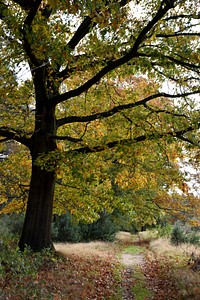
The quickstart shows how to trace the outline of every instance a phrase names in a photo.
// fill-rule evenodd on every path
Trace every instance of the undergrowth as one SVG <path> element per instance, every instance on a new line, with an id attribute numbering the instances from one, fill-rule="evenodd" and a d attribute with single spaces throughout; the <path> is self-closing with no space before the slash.
<path id="1" fill-rule="evenodd" d="M 119 277 L 116 276 L 118 267 L 116 261 L 108 256 L 103 259 L 100 256 L 84 257 L 72 254 L 67 257 L 60 253 L 53 253 L 47 250 L 40 253 L 33 253 L 28 247 L 23 253 L 18 250 L 17 245 L 13 237 L 7 235 L 3 237 L 1 235 L 0 250 L 0 299 L 13 300 L 27 300 L 34 299 L 49 300 L 47 299 L 58 300 L 71 300 L 114 299 L 118 300 L 119 284 Z"/>
<path id="2" fill-rule="evenodd" d="M 146 264 L 143 271 L 146 275 L 147 281 L 149 288 L 153 290 L 155 294 L 154 300 L 162 299 L 175 300 L 187 300 L 191 299 L 195 300 L 200 299 L 200 272 L 198 271 L 195 272 L 188 263 L 189 255 L 194 250 L 194 246 L 190 245 L 180 246 L 176 247 L 171 245 L 169 239 L 157 239 L 159 240 L 152 241 L 149 248 L 150 250 L 146 258 Z M 195 248 L 198 253 L 199 249 Z"/>

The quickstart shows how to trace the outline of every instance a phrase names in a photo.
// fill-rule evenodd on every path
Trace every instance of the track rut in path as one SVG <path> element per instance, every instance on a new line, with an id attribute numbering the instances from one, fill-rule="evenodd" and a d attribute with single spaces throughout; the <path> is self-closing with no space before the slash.
<path id="1" fill-rule="evenodd" d="M 134 299 L 134 295 L 132 291 L 132 288 L 135 282 L 134 275 L 134 271 L 136 267 L 141 265 L 144 264 L 144 255 L 142 254 L 135 254 L 123 253 L 121 257 L 121 262 L 124 267 L 124 268 L 121 273 L 122 279 L 122 284 L 121 282 L 122 288 L 122 294 L 123 300 L 132 300 Z"/>

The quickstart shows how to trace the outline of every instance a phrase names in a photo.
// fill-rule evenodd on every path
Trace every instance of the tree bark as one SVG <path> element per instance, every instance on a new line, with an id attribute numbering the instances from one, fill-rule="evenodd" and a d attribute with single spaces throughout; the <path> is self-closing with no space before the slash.
<path id="1" fill-rule="evenodd" d="M 55 181 L 56 177 L 55 175 L 55 171 L 48 172 L 35 165 L 33 160 L 32 170 L 32 174 L 30 186 L 29 196 L 27 206 L 26 214 L 23 228 L 21 236 L 19 243 L 19 248 L 23 251 L 27 245 L 34 251 L 40 251 L 45 248 L 53 248 L 51 236 L 51 223 L 53 207 L 53 200 Z"/>
<path id="2" fill-rule="evenodd" d="M 56 141 L 52 138 L 56 133 L 57 127 L 55 113 L 55 107 L 49 105 L 49 100 L 45 93 L 44 85 L 35 81 L 37 89 L 36 98 L 35 129 L 34 133 L 30 140 L 30 146 L 29 146 L 32 158 L 32 170 L 29 194 L 25 218 L 21 237 L 19 243 L 19 248 L 23 251 L 27 245 L 34 251 L 40 251 L 45 248 L 53 248 L 51 236 L 51 225 L 53 210 L 53 201 L 56 176 L 56 161 L 50 162 L 51 165 L 48 164 L 42 168 L 36 164 L 37 159 L 41 154 L 46 156 L 53 151 L 57 149 Z"/>

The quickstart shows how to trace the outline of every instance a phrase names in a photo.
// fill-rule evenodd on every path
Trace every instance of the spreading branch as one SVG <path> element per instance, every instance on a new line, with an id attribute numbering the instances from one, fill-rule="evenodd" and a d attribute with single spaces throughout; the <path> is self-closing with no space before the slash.
<path id="1" fill-rule="evenodd" d="M 176 94 L 160 93 L 154 94 L 143 99 L 139 101 L 127 104 L 116 106 L 111 109 L 107 111 L 86 116 L 73 116 L 62 118 L 58 120 L 57 121 L 57 125 L 58 127 L 62 126 L 66 124 L 78 122 L 89 122 L 98 119 L 106 118 L 112 116 L 117 113 L 126 110 L 137 107 L 138 106 L 144 105 L 151 100 L 162 97 L 174 99 L 188 96 L 200 93 L 200 89 L 196 91 L 186 93 Z M 173 112 L 170 113 L 173 114 Z M 165 112 L 167 111 L 162 111 Z M 166 112 L 169 113 L 171 112 Z"/>
<path id="2" fill-rule="evenodd" d="M 181 32 L 183 33 L 177 32 L 176 34 L 176 32 L 172 34 L 163 34 L 159 33 L 161 34 L 156 34 L 156 37 L 167 38 L 173 37 L 184 36 L 195 36 L 193 37 L 197 36 L 200 36 L 200 33 L 198 32 L 188 33 L 190 32 L 186 33 L 188 32 Z"/>
<path id="3" fill-rule="evenodd" d="M 75 33 L 67 45 L 67 48 L 71 50 L 74 50 L 75 48 L 84 37 L 97 25 L 97 22 L 93 20 L 95 18 L 88 16 L 87 15 L 79 26 Z M 65 69 L 61 71 L 58 75 L 58 77 L 63 78 L 65 78 L 69 72 L 69 70 L 67 66 Z M 124 7 L 129 1 L 125 0 L 121 0 L 119 3 L 119 7 Z M 109 1 L 106 1 L 105 5 L 109 6 Z M 100 9 L 96 11 L 96 13 L 100 13 Z M 115 1 L 113 2 L 117 2 L 119 1 Z"/>
<path id="4" fill-rule="evenodd" d="M 75 143 L 80 142 L 82 141 L 82 138 L 75 138 L 68 136 L 59 136 L 55 135 L 54 137 L 53 135 L 49 137 L 52 139 L 61 140 L 66 140 L 72 142 L 77 142 Z"/>
<path id="5" fill-rule="evenodd" d="M 167 58 L 167 61 L 170 61 L 189 70 L 196 71 L 194 72 L 199 73 L 200 67 L 200 65 L 198 65 L 194 63 L 188 62 L 184 61 L 184 58 L 180 59 L 178 59 L 168 55 L 161 55 L 159 52 L 159 56 L 166 60 Z M 142 52 L 138 53 L 138 56 L 143 57 L 151 58 L 152 56 L 152 54 L 144 53 L 140 53 Z M 154 64 L 155 64 L 155 62 L 151 63 Z"/>
<path id="6" fill-rule="evenodd" d="M 181 15 L 176 15 L 170 16 L 166 18 L 163 19 L 166 21 L 181 19 L 185 18 L 189 19 L 193 18 L 194 19 L 199 19 L 200 17 L 200 15 L 198 14 L 179 14 Z"/>
<path id="7" fill-rule="evenodd" d="M 95 84 L 100 81 L 103 77 L 111 71 L 127 63 L 134 58 L 138 58 L 138 48 L 147 37 L 148 33 L 153 29 L 158 22 L 173 6 L 174 1 L 163 1 L 160 7 L 155 15 L 141 31 L 135 41 L 133 46 L 128 53 L 118 59 L 112 61 L 104 67 L 94 76 L 79 87 L 75 89 L 62 94 L 55 97 L 50 100 L 54 103 L 51 103 L 55 105 L 71 98 L 74 97 L 78 96 L 89 89 L 90 88 Z"/>
<path id="8" fill-rule="evenodd" d="M 32 6 L 24 22 L 24 25 L 22 29 L 21 30 L 23 38 L 24 48 L 26 52 L 26 54 L 30 60 L 30 63 L 35 66 L 40 66 L 43 62 L 36 57 L 33 50 L 32 51 L 31 43 L 30 43 L 28 38 L 27 37 L 27 33 L 30 32 L 31 32 L 31 26 L 33 21 L 35 17 L 42 0 L 36 0 Z"/>
<path id="9" fill-rule="evenodd" d="M 27 10 L 31 9 L 32 5 L 33 6 L 35 1 L 33 0 L 13 0 L 13 2 L 14 2 L 19 5 L 20 5 L 21 8 L 25 10 Z"/>
<path id="10" fill-rule="evenodd" d="M 2 1 L 0 1 L 0 18 L 2 21 L 5 17 L 7 13 L 8 8 L 6 4 Z"/>
<path id="11" fill-rule="evenodd" d="M 30 28 L 31 25 L 35 17 L 39 7 L 41 4 L 42 0 L 35 0 L 31 7 L 31 8 L 24 22 L 24 26 L 28 26 Z"/>
<path id="12" fill-rule="evenodd" d="M 95 27 L 97 23 L 94 20 L 93 22 L 93 18 L 89 16 L 86 16 L 83 21 L 78 28 L 74 35 L 68 43 L 67 45 L 70 49 L 74 49 L 83 38 L 84 37 L 88 34 L 91 29 Z M 126 5 L 126 4 L 131 1 L 123 0 L 119 3 L 119 7 L 122 7 Z M 110 2 L 109 4 L 110 1 L 106 1 L 105 5 L 109 6 Z M 101 11 L 97 9 L 96 12 L 96 13 L 100 13 Z M 119 1 L 113 1 L 112 3 L 118 2 Z M 108 8 L 109 10 L 109 7 Z"/>
<path id="13" fill-rule="evenodd" d="M 5 127 L 0 127 L 0 136 L 1 136 L 4 138 L 0 140 L 0 142 L 6 142 L 4 141 L 14 140 L 28 147 L 29 147 L 29 139 L 22 135 L 23 133 L 20 131 L 14 130 L 16 129 L 12 129 Z"/>
<path id="14" fill-rule="evenodd" d="M 185 134 L 194 130 L 197 129 L 191 126 L 185 129 L 177 131 L 172 131 L 161 133 L 155 133 L 144 135 L 139 136 L 134 138 L 130 138 L 121 140 L 113 141 L 106 144 L 92 147 L 87 146 L 72 150 L 71 149 L 72 152 L 81 153 L 96 153 L 104 151 L 107 149 L 111 149 L 116 147 L 120 145 L 125 146 L 125 145 L 129 145 L 134 143 L 143 142 L 147 140 L 153 140 L 158 139 L 165 138 L 168 136 L 170 136 L 199 147 L 200 145 L 195 143 L 191 139 L 184 137 L 184 133 Z M 198 128 L 200 128 L 200 124 L 198 124 Z"/>

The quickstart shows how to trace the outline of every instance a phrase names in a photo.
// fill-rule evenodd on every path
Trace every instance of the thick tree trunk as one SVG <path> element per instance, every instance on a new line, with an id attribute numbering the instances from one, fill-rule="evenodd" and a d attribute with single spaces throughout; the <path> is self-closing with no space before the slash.
<path id="1" fill-rule="evenodd" d="M 35 129 L 30 141 L 29 146 L 32 158 L 32 171 L 29 194 L 25 219 L 21 236 L 19 243 L 19 248 L 23 251 L 27 244 L 34 251 L 40 251 L 45 248 L 52 248 L 53 246 L 51 238 L 51 225 L 53 209 L 53 202 L 56 174 L 56 162 L 54 163 L 53 168 L 40 168 L 36 163 L 37 158 L 41 155 L 47 155 L 57 149 L 56 141 L 53 138 L 56 134 L 57 129 L 55 111 L 55 106 L 50 104 L 50 99 L 59 93 L 57 85 L 53 82 L 51 76 L 49 80 L 48 68 L 37 68 L 33 73 L 33 79 L 35 90 L 36 105 L 35 114 Z"/>
<path id="2" fill-rule="evenodd" d="M 30 247 L 33 251 L 40 251 L 45 248 L 52 248 L 51 231 L 51 224 L 53 204 L 53 200 L 55 181 L 55 172 L 48 172 L 34 165 L 33 162 L 32 171 L 32 175 L 31 179 L 29 195 L 25 219 L 23 229 L 19 243 L 19 248 L 23 251 L 26 245 Z"/>
<path id="3" fill-rule="evenodd" d="M 39 167 L 36 163 L 37 158 L 41 155 L 47 155 L 57 149 L 56 142 L 52 137 L 56 134 L 56 127 L 55 108 L 42 103 L 36 110 L 36 120 L 35 131 L 30 141 L 30 150 L 32 158 L 32 171 L 29 194 L 27 205 L 26 214 L 22 232 L 18 247 L 23 251 L 27 244 L 34 251 L 40 251 L 45 248 L 52 248 L 53 246 L 51 238 L 51 225 L 53 209 L 53 200 L 56 176 L 56 162 L 53 162 L 53 166 L 48 166 L 44 168 Z"/>

